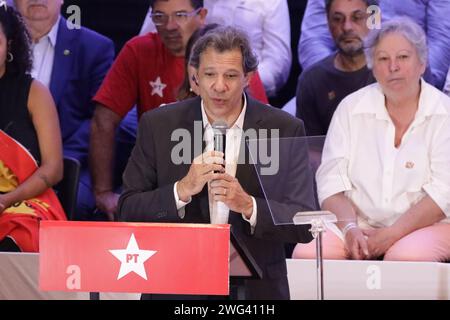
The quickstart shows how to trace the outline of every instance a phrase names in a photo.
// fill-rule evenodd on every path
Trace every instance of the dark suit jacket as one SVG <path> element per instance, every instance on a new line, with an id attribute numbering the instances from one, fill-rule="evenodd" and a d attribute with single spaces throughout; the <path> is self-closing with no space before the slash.
<path id="1" fill-rule="evenodd" d="M 67 28 L 66 19 L 60 19 L 56 43 L 54 60 L 50 83 L 50 90 L 55 101 L 59 116 L 65 155 L 76 158 L 81 161 L 83 167 L 87 167 L 87 158 L 89 142 L 90 120 L 93 116 L 94 106 L 91 100 L 101 84 L 114 59 L 114 45 L 111 40 L 95 32 L 85 28 L 71 30 Z"/>
<path id="2" fill-rule="evenodd" d="M 194 98 L 145 112 L 140 121 L 137 141 L 123 176 L 124 182 L 124 191 L 119 200 L 119 219 L 125 221 L 204 223 L 210 223 L 207 186 L 185 207 L 185 216 L 182 220 L 178 214 L 174 197 L 174 183 L 184 177 L 188 172 L 190 164 L 174 165 L 171 159 L 171 151 L 180 141 L 171 141 L 171 135 L 174 129 L 186 129 L 194 139 L 202 140 L 203 134 L 194 135 L 194 121 L 202 121 L 200 98 Z M 257 222 L 253 235 L 249 224 L 239 214 L 230 212 L 229 221 L 235 233 L 248 248 L 263 272 L 263 280 L 246 280 L 246 297 L 250 299 L 289 299 L 289 293 L 285 258 L 284 241 L 295 242 L 307 242 L 312 239 L 307 227 L 291 226 L 275 226 L 253 165 L 247 164 L 238 164 L 236 176 L 245 191 L 256 198 L 257 206 Z M 283 111 L 262 104 L 249 98 L 244 123 L 244 131 L 250 128 L 261 129 L 279 129 L 280 137 L 292 137 L 305 135 L 302 121 L 291 116 Z M 287 199 L 304 199 L 300 205 L 305 210 L 311 210 L 314 206 L 314 201 L 311 175 L 306 174 L 296 180 L 289 191 L 278 186 L 278 191 L 271 193 L 271 208 L 284 208 L 290 204 L 281 202 Z M 302 164 L 296 164 L 299 171 L 308 171 L 308 159 L 304 156 Z M 191 160 L 203 151 L 197 148 L 196 153 L 189 156 Z M 194 150 L 193 141 L 191 141 L 192 150 Z"/>

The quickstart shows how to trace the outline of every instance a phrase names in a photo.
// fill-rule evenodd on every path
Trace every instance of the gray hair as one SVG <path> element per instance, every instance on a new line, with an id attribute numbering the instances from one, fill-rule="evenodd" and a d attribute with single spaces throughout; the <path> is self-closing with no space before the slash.
<path id="1" fill-rule="evenodd" d="M 212 48 L 221 53 L 237 49 L 241 50 L 242 58 L 243 70 L 245 74 L 256 70 L 258 65 L 258 60 L 252 49 L 246 33 L 234 27 L 228 26 L 221 26 L 209 31 L 197 40 L 192 49 L 189 64 L 198 70 L 200 63 L 200 57 L 208 48 Z"/>
<path id="2" fill-rule="evenodd" d="M 379 42 L 387 35 L 391 33 L 398 33 L 404 36 L 415 48 L 419 58 L 422 64 L 427 65 L 428 51 L 426 35 L 421 26 L 408 17 L 404 16 L 405 17 L 398 17 L 383 23 L 380 29 L 374 29 L 369 33 L 364 42 L 364 48 L 368 68 L 372 70 L 374 61 L 374 51 Z"/>

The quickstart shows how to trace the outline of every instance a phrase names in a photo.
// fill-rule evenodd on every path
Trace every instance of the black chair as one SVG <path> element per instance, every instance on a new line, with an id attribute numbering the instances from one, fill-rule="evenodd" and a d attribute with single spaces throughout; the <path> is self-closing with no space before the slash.
<path id="1" fill-rule="evenodd" d="M 72 220 L 75 210 L 78 193 L 78 187 L 80 175 L 80 171 L 81 165 L 77 159 L 69 157 L 64 157 L 64 165 L 63 178 L 58 184 L 53 187 L 65 212 L 69 220 Z"/>

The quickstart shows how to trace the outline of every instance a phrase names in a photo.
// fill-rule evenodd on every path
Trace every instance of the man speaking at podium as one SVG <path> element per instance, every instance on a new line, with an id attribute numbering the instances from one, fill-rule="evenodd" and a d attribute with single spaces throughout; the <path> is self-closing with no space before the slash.
<path id="1" fill-rule="evenodd" d="M 304 127 L 301 121 L 280 110 L 257 102 L 243 92 L 252 74 L 257 68 L 258 62 L 244 33 L 232 27 L 219 27 L 207 33 L 197 41 L 193 48 L 189 64 L 197 70 L 194 79 L 199 88 L 200 96 L 147 112 L 141 118 L 136 143 L 123 176 L 124 191 L 119 200 L 119 220 L 138 222 L 162 222 L 231 224 L 234 232 L 247 247 L 262 271 L 262 280 L 245 280 L 245 298 L 250 299 L 289 299 L 289 293 L 284 242 L 307 242 L 312 239 L 306 226 L 275 226 L 254 166 L 239 160 L 247 152 L 243 142 L 247 132 L 253 130 L 259 137 L 264 131 L 264 137 L 295 137 L 304 136 Z M 298 167 L 306 173 L 293 177 L 296 181 L 286 191 L 279 185 L 277 193 L 273 193 L 270 200 L 283 207 L 282 199 L 294 199 L 305 210 L 314 209 L 312 178 L 308 173 L 308 160 L 305 155 Z M 214 139 L 219 121 L 227 127 L 225 145 L 221 153 L 215 145 Z"/>

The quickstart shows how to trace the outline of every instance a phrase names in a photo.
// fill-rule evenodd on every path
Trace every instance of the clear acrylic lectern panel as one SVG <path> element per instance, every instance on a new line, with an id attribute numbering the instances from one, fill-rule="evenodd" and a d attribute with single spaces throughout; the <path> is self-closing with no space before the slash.
<path id="1" fill-rule="evenodd" d="M 269 209 L 275 225 L 310 225 L 310 232 L 316 241 L 317 273 L 317 293 L 318 299 L 323 299 L 323 272 L 322 249 L 322 234 L 331 228 L 331 232 L 341 233 L 337 227 L 338 219 L 334 213 L 320 210 L 316 178 L 316 174 L 321 164 L 323 146 L 324 148 L 325 136 L 317 136 L 313 137 L 275 138 L 268 139 L 248 140 L 247 146 Z M 328 164 L 327 171 L 334 177 L 339 189 L 347 190 L 345 183 L 342 164 L 339 160 Z"/>

